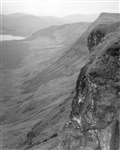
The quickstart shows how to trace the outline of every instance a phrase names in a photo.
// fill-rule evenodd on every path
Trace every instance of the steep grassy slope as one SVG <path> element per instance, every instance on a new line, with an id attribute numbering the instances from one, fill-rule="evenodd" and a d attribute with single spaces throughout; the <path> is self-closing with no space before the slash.
<path id="1" fill-rule="evenodd" d="M 14 40 L 16 41 L 6 41 L 0 42 L 0 63 L 2 67 L 2 68 L 9 69 L 15 68 L 19 66 L 21 61 L 22 60 L 23 60 L 25 56 L 29 53 L 28 48 L 29 50 L 29 45 L 26 43 L 22 41 L 18 41 Z"/>
<path id="2" fill-rule="evenodd" d="M 17 41 L 1 42 L 1 46 L 0 55 L 2 59 L 1 62 L 1 68 L 0 72 L 1 78 L 0 82 L 2 86 L 0 92 L 1 93 L 0 98 L 0 123 L 3 128 L 3 143 L 4 147 L 13 149 L 20 146 L 20 149 L 25 140 L 28 130 L 35 124 L 45 116 L 49 113 L 49 111 L 57 113 L 59 106 L 68 96 L 71 90 L 72 84 L 74 84 L 72 79 L 73 78 L 74 66 L 76 64 L 73 64 L 73 71 L 68 67 L 66 71 L 67 64 L 67 60 L 62 64 L 66 56 L 61 59 L 61 56 L 69 49 L 74 41 L 78 39 L 78 38 L 87 27 L 89 25 L 73 24 L 71 25 L 67 25 L 52 27 L 44 31 L 39 31 L 35 37 L 31 39 L 29 38 L 25 40 Z M 50 29 L 50 32 L 52 28 L 52 33 L 46 34 Z M 72 81 L 70 84 L 68 81 L 68 79 Z M 71 55 L 74 55 L 74 49 Z M 43 32 L 43 35 L 39 33 Z M 16 135 L 13 134 L 16 132 Z M 56 35 L 53 37 L 52 35 Z"/>
<path id="3" fill-rule="evenodd" d="M 5 110 L 0 119 L 3 130 L 3 147 L 6 149 L 26 149 L 26 148 L 35 150 L 39 149 L 46 150 L 56 150 L 60 142 L 64 125 L 67 120 L 69 120 L 69 117 L 71 109 L 71 103 L 73 99 L 75 92 L 76 79 L 79 73 L 80 68 L 83 66 L 87 59 L 88 54 L 87 39 L 89 34 L 99 23 L 99 19 L 104 25 L 106 18 L 104 22 L 104 17 L 110 16 L 112 14 L 104 14 L 97 19 L 89 28 L 88 30 L 81 35 L 80 29 L 75 26 L 75 30 L 79 31 L 75 32 L 80 34 L 74 35 L 74 31 L 67 28 L 70 32 L 66 32 L 66 37 L 64 37 L 64 29 L 60 30 L 62 27 L 52 36 L 46 36 L 52 32 L 47 32 L 42 40 L 40 41 L 39 33 L 36 33 L 26 40 L 25 42 L 30 44 L 30 55 L 23 60 L 21 68 L 15 69 L 12 73 L 12 77 L 13 75 L 15 80 L 14 86 L 16 90 L 16 94 L 9 100 L 4 105 Z M 51 59 L 47 59 L 50 61 L 43 61 L 43 65 L 46 63 L 45 67 L 41 65 L 39 53 L 41 54 L 39 50 L 40 46 L 46 49 L 46 37 L 51 41 L 49 46 L 54 46 L 57 42 L 59 43 L 63 36 L 65 41 L 61 41 L 63 45 Z M 112 24 L 118 21 L 117 15 L 114 15 Z M 56 35 L 59 35 L 56 42 L 55 43 Z M 63 32 L 58 33 L 59 30 Z M 43 30 L 42 33 L 46 33 Z M 1 101 L 3 105 L 4 101 Z M 69 43 L 67 45 L 64 44 Z M 36 56 L 34 55 L 36 52 Z"/>

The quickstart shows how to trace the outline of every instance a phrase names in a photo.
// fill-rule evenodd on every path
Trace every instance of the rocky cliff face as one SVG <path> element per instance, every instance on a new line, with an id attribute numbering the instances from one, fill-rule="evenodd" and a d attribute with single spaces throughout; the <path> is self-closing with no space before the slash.
<path id="1" fill-rule="evenodd" d="M 103 41 L 106 35 L 115 31 L 118 29 L 120 29 L 120 22 L 115 22 L 117 23 L 107 24 L 98 24 L 90 33 L 87 39 L 87 44 L 89 51 L 93 51 L 91 50 L 101 42 Z"/>
<path id="2" fill-rule="evenodd" d="M 88 36 L 87 43 L 90 54 L 89 59 L 85 66 L 83 66 L 78 77 L 76 84 L 76 92 L 72 103 L 72 107 L 70 116 L 70 120 L 66 123 L 63 129 L 62 139 L 60 146 L 62 150 L 120 150 L 120 32 L 119 23 L 116 24 L 104 25 L 103 26 L 99 25 L 94 29 L 90 33 Z"/>

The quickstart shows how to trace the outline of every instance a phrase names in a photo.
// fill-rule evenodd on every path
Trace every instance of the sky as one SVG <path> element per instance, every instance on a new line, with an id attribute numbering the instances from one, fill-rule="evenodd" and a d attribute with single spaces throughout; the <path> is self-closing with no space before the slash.
<path id="1" fill-rule="evenodd" d="M 120 13 L 120 4 L 119 0 L 2 0 L 1 6 L 2 6 L 1 12 L 2 14 L 17 13 L 26 13 L 41 16 L 54 16 L 61 17 L 73 14 L 98 14 L 102 12 L 105 12 Z"/>

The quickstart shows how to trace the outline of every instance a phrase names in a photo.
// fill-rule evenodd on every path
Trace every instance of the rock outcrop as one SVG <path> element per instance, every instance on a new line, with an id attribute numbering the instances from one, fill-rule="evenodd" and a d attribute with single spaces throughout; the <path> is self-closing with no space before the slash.
<path id="1" fill-rule="evenodd" d="M 115 31 L 118 29 L 120 29 L 120 22 L 114 22 L 116 23 L 108 24 L 99 24 L 95 27 L 96 28 L 92 30 L 89 35 L 87 39 L 87 44 L 89 51 L 93 51 L 91 50 L 98 45 L 98 44 L 104 40 L 104 38 L 106 35 Z"/>
<path id="2" fill-rule="evenodd" d="M 70 120 L 66 123 L 63 129 L 62 139 L 60 144 L 61 150 L 120 150 L 120 30 L 120 26 L 119 22 L 114 24 L 106 25 L 99 25 L 94 29 L 90 33 L 88 37 L 88 48 L 90 52 L 89 59 L 85 66 L 83 66 L 78 77 L 76 84 L 76 92 L 72 103 L 72 107 L 70 116 Z"/>

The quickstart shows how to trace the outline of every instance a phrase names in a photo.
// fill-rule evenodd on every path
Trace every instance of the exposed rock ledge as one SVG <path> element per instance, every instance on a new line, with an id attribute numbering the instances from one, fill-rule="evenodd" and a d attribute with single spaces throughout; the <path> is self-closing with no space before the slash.
<path id="1" fill-rule="evenodd" d="M 61 139 L 60 149 L 63 150 L 120 150 L 120 34 L 119 30 L 115 32 L 110 32 L 106 36 L 106 33 L 102 30 L 97 29 L 94 31 L 92 31 L 88 37 L 88 46 L 91 53 L 90 54 L 89 60 L 85 66 L 81 69 L 76 85 L 76 91 L 75 96 L 72 103 L 72 108 L 70 116 L 70 120 L 66 123 L 64 127 L 63 132 Z"/>

